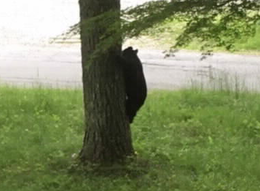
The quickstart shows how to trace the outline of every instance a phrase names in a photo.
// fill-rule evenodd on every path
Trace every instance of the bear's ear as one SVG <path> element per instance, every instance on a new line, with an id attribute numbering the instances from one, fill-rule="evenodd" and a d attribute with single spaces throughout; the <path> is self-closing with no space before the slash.
<path id="1" fill-rule="evenodd" d="M 134 50 L 135 53 L 137 54 L 138 53 L 138 49 Z"/>

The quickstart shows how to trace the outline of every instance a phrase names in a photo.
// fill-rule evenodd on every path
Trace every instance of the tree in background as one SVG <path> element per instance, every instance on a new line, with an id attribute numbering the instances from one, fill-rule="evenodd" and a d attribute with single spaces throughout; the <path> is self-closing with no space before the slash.
<path id="1" fill-rule="evenodd" d="M 85 128 L 86 128 L 83 147 L 80 153 L 80 162 L 87 163 L 111 164 L 123 161 L 128 157 L 134 153 L 132 145 L 129 123 L 125 113 L 125 96 L 123 75 L 121 67 L 116 62 L 116 56 L 120 55 L 121 51 L 121 38 L 116 39 L 113 37 L 113 41 L 107 46 L 103 45 L 103 39 L 109 40 L 120 27 L 120 0 L 79 0 L 80 10 L 80 21 L 81 49 L 82 59 L 84 104 L 85 118 Z M 110 25 L 117 26 L 111 30 Z M 99 17 L 105 14 L 105 16 Z"/>
<path id="2" fill-rule="evenodd" d="M 200 41 L 202 51 L 209 50 L 215 47 L 223 47 L 227 50 L 232 50 L 234 47 L 234 43 L 243 38 L 252 36 L 255 32 L 256 26 L 260 21 L 260 1 L 256 0 L 170 0 L 160 0 L 158 1 L 152 1 L 131 9 L 124 10 L 123 13 L 124 29 L 126 38 L 130 38 L 138 36 L 142 34 L 142 32 L 151 29 L 155 29 L 166 21 L 176 21 L 184 23 L 183 32 L 176 38 L 176 43 L 172 45 L 171 50 L 188 45 L 190 43 L 195 39 Z M 169 33 L 175 33 L 168 28 L 164 28 Z M 160 30 L 164 30 L 161 27 Z"/>
<path id="3" fill-rule="evenodd" d="M 143 32 L 158 26 L 165 21 L 170 20 L 177 20 L 185 23 L 183 33 L 176 39 L 176 43 L 172 46 L 171 50 L 186 45 L 194 39 L 200 40 L 202 50 L 210 51 L 212 47 L 224 47 L 228 50 L 232 50 L 234 42 L 245 36 L 249 36 L 254 33 L 255 27 L 260 18 L 260 11 L 259 1 L 247 0 L 173 0 L 163 0 L 148 2 L 142 5 L 132 8 L 120 12 L 120 0 L 80 0 L 80 24 L 77 24 L 70 29 L 67 35 L 80 32 L 81 36 L 81 43 L 84 95 L 85 118 L 86 130 L 83 147 L 80 154 L 80 158 L 82 162 L 98 163 L 105 164 L 111 164 L 123 161 L 129 156 L 133 155 L 134 151 L 132 146 L 131 135 L 128 121 L 125 114 L 125 93 L 122 72 L 119 65 L 118 66 L 114 58 L 121 53 L 121 40 L 138 36 Z"/>

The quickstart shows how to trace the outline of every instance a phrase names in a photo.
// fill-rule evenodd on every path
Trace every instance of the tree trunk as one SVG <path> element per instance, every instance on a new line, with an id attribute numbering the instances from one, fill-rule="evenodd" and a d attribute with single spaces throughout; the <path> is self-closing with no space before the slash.
<path id="1" fill-rule="evenodd" d="M 127 157 L 132 155 L 133 151 L 130 128 L 125 112 L 125 94 L 122 70 L 116 62 L 116 55 L 119 55 L 121 51 L 121 42 L 111 48 L 102 52 L 100 55 L 92 57 L 91 56 L 97 47 L 105 33 L 105 28 L 100 26 L 99 24 L 95 25 L 93 30 L 89 31 L 83 24 L 87 20 L 111 10 L 120 11 L 120 0 L 79 0 L 80 8 L 81 36 L 81 49 L 82 59 L 83 81 L 84 106 L 85 112 L 85 126 L 86 130 L 82 149 L 80 153 L 81 162 L 86 163 L 112 164 L 122 161 Z M 119 20 L 119 14 L 114 18 Z"/>

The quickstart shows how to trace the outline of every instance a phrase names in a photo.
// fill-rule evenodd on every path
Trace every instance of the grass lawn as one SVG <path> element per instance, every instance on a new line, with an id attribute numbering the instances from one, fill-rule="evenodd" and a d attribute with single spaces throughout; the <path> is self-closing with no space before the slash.
<path id="1" fill-rule="evenodd" d="M 139 113 L 132 127 L 134 146 L 138 155 L 138 160 L 129 166 L 135 173 L 124 174 L 124 176 L 102 176 L 89 173 L 85 175 L 79 172 L 70 172 L 73 162 L 72 155 L 80 150 L 82 144 L 83 130 L 82 92 L 78 90 L 18 89 L 0 86 L 0 191 L 7 191 L 128 191 L 133 190 L 166 191 L 170 190 L 177 191 L 260 191 L 260 98 L 259 94 L 247 93 L 233 93 L 229 91 L 200 91 L 195 89 L 176 91 L 150 91 L 146 104 Z"/>

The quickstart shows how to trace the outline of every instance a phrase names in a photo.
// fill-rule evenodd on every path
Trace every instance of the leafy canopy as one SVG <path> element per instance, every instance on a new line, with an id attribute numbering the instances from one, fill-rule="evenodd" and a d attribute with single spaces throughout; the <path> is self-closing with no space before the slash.
<path id="1" fill-rule="evenodd" d="M 115 19 L 115 16 L 119 14 L 117 11 L 110 11 L 81 23 L 83 27 L 88 28 L 86 35 L 91 34 L 97 27 L 101 27 L 107 29 L 99 44 L 99 51 L 107 49 L 120 41 L 139 36 L 153 28 L 160 26 L 164 21 L 174 21 L 174 20 L 185 23 L 183 31 L 177 38 L 175 44 L 172 45 L 171 50 L 188 45 L 192 40 L 196 39 L 201 42 L 201 50 L 209 50 L 214 47 L 224 47 L 228 50 L 232 50 L 234 43 L 242 38 L 252 36 L 255 31 L 256 25 L 259 24 L 260 16 L 260 0 L 169 0 L 158 0 L 156 1 L 151 1 L 138 6 L 129 8 L 121 11 L 121 19 Z M 66 38 L 79 33 L 80 29 L 79 24 L 75 24 L 65 35 Z"/>

